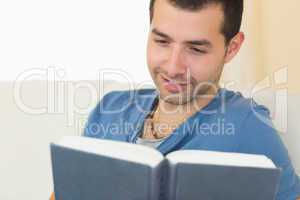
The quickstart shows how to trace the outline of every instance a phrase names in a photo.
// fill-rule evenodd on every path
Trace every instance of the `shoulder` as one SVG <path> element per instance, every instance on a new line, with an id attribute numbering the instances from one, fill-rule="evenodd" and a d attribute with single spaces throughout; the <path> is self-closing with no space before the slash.
<path id="1" fill-rule="evenodd" d="M 223 118 L 225 122 L 234 125 L 235 130 L 240 130 L 242 126 L 245 126 L 245 124 L 250 124 L 255 127 L 263 123 L 272 126 L 269 109 L 265 106 L 257 103 L 253 98 L 243 96 L 240 92 L 236 92 L 226 89 L 222 89 L 218 96 L 218 106 L 217 115 L 214 115 L 219 118 Z M 238 131 L 239 135 L 241 133 Z"/>
<path id="2" fill-rule="evenodd" d="M 260 148 L 265 149 L 266 145 L 265 143 L 267 142 L 271 143 L 276 141 L 279 145 L 281 143 L 280 138 L 273 124 L 269 109 L 264 105 L 257 103 L 253 98 L 249 98 L 245 97 L 239 92 L 235 92 L 226 90 L 226 95 L 224 106 L 223 114 L 228 123 L 231 122 L 235 127 L 235 134 L 243 148 L 254 148 L 257 150 Z"/>
<path id="3" fill-rule="evenodd" d="M 270 112 L 268 108 L 264 105 L 262 105 L 256 102 L 253 98 L 244 96 L 239 92 L 235 92 L 230 90 L 226 90 L 224 89 L 221 94 L 223 94 L 223 96 L 221 99 L 224 113 L 228 112 L 228 114 L 238 117 L 241 121 L 246 118 L 250 115 L 255 116 L 257 115 L 269 118 L 270 114 Z"/>
<path id="4" fill-rule="evenodd" d="M 234 119 L 239 122 L 235 123 L 236 127 L 236 135 L 235 135 L 238 140 L 238 150 L 244 153 L 263 154 L 267 156 L 276 162 L 280 162 L 287 159 L 287 150 L 281 138 L 272 121 L 269 109 L 264 105 L 259 104 L 252 98 L 248 98 L 244 97 L 241 93 L 237 92 L 233 92 L 228 100 L 226 104 L 228 109 L 226 115 L 232 115 Z"/>
<path id="5" fill-rule="evenodd" d="M 280 135 L 273 124 L 269 109 L 265 106 L 259 104 L 251 98 L 245 98 L 239 93 L 232 93 L 227 105 L 228 105 L 228 113 L 238 113 L 239 118 L 237 117 L 240 121 L 238 129 L 235 136 L 237 140 L 238 144 L 237 152 L 243 153 L 264 155 L 271 159 L 278 168 L 281 168 L 281 178 L 279 188 L 278 187 L 277 199 L 296 199 L 297 193 L 299 196 L 300 190 L 300 181 L 295 171 L 290 158 L 288 150 L 283 141 Z"/>
<path id="6" fill-rule="evenodd" d="M 103 134 L 104 132 L 109 133 L 110 129 L 106 128 L 115 126 L 115 128 L 119 128 L 131 122 L 135 122 L 143 111 L 147 109 L 151 103 L 151 98 L 155 97 L 155 89 L 141 89 L 139 90 L 130 90 L 116 91 L 112 91 L 104 95 L 89 115 L 84 131 L 83 135 L 92 135 L 100 138 L 99 134 Z M 103 127 L 106 127 L 105 131 L 103 131 Z"/>
<path id="7" fill-rule="evenodd" d="M 289 157 L 287 149 L 281 137 L 279 132 L 274 125 L 270 113 L 269 109 L 265 106 L 258 103 L 252 98 L 245 98 L 241 93 L 237 92 L 233 92 L 229 91 L 231 93 L 227 99 L 226 106 L 227 104 L 226 116 L 229 115 L 233 116 L 234 120 L 239 121 L 233 125 L 237 126 L 236 127 L 235 137 L 238 143 L 238 147 L 237 151 L 244 153 L 257 154 L 262 154 L 267 156 L 274 161 L 277 166 L 281 166 L 285 163 L 289 163 Z"/>

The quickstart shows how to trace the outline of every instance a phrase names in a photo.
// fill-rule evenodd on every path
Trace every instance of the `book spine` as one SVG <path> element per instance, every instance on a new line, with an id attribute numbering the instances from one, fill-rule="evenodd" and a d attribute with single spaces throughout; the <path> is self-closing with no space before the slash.
<path id="1" fill-rule="evenodd" d="M 165 181 L 164 186 L 165 184 L 164 193 L 164 199 L 162 200 L 176 200 L 176 187 L 177 183 L 176 176 L 176 165 L 173 164 L 167 160 L 166 159 L 165 176 Z"/>
<path id="2" fill-rule="evenodd" d="M 164 160 L 162 160 L 160 164 L 157 167 L 153 168 L 149 168 L 149 181 L 150 181 L 149 185 L 148 189 L 149 188 L 147 197 L 144 198 L 144 200 L 162 200 L 161 196 L 163 192 L 163 188 L 162 180 L 163 182 L 164 164 Z"/>
<path id="3" fill-rule="evenodd" d="M 163 162 L 161 169 L 160 184 L 160 191 L 159 200 L 170 200 L 168 199 L 172 198 L 169 192 L 173 184 L 172 176 L 170 176 L 171 171 L 170 164 L 166 158 Z M 173 198 L 172 200 L 174 200 Z"/>

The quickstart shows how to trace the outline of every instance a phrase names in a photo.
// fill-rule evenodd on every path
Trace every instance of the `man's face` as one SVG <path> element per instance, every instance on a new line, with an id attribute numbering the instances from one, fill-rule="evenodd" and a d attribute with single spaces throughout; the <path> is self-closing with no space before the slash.
<path id="1" fill-rule="evenodd" d="M 198 11 L 188 11 L 175 7 L 166 0 L 157 0 L 154 7 L 154 13 L 148 40 L 147 55 L 148 68 L 160 94 L 160 98 L 172 104 L 185 104 L 195 99 L 197 96 L 206 94 L 210 88 L 210 90 L 217 85 L 225 62 L 226 49 L 224 36 L 221 32 L 223 20 L 223 12 L 220 5 L 211 5 Z"/>

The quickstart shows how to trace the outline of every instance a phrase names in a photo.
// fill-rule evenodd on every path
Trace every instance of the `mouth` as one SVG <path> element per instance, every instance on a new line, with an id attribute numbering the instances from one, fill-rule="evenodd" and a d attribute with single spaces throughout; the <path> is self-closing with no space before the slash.
<path id="1" fill-rule="evenodd" d="M 163 85 L 165 89 L 172 93 L 176 93 L 182 91 L 187 87 L 188 83 L 186 82 L 179 82 L 168 78 L 164 76 L 161 76 L 161 77 L 163 81 Z"/>

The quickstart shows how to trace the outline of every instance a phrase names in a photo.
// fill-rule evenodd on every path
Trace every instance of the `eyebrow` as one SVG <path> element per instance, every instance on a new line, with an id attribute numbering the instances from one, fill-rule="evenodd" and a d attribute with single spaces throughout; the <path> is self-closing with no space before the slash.
<path id="1" fill-rule="evenodd" d="M 212 46 L 211 42 L 210 42 L 207 40 L 203 39 L 203 40 L 187 41 L 185 43 L 192 45 L 201 46 L 205 46 L 211 48 Z"/>
<path id="2" fill-rule="evenodd" d="M 152 34 L 153 32 L 154 34 L 167 39 L 172 40 L 172 38 L 166 34 L 160 31 L 155 28 L 152 30 Z"/>
<path id="3" fill-rule="evenodd" d="M 210 48 L 212 47 L 212 43 L 209 41 L 205 39 L 200 39 L 202 40 L 197 40 L 185 41 L 184 43 L 191 45 L 202 46 L 206 46 Z M 155 28 L 152 31 L 152 33 L 159 36 L 167 39 L 173 41 L 173 39 L 171 37 Z"/>

